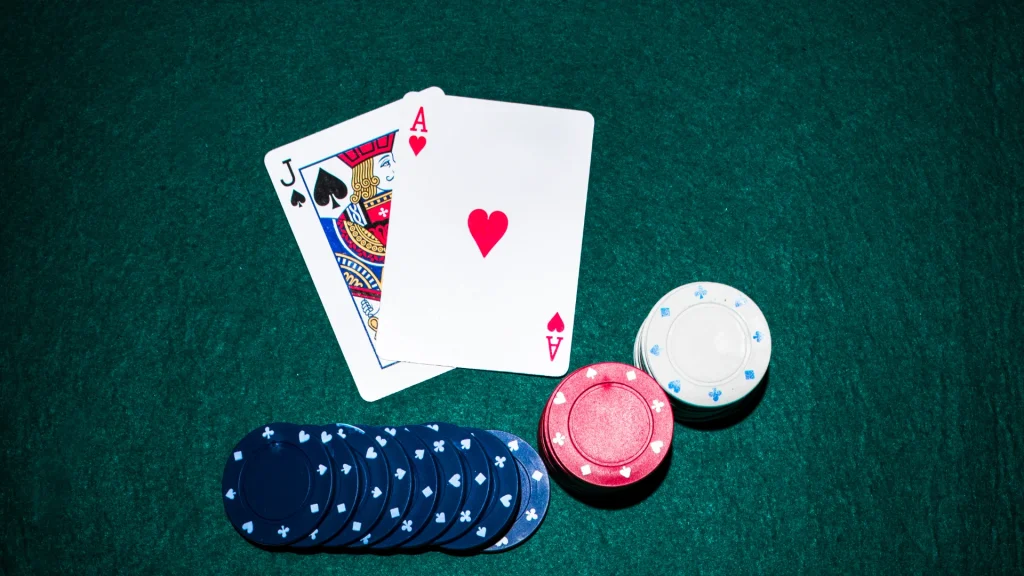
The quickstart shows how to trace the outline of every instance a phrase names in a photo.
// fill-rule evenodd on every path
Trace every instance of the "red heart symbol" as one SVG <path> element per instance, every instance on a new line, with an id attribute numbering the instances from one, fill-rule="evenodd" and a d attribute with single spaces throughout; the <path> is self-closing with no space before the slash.
<path id="1" fill-rule="evenodd" d="M 565 329 L 564 323 L 557 311 L 554 316 L 550 319 L 547 325 L 548 332 L 561 332 Z"/>
<path id="2" fill-rule="evenodd" d="M 506 232 L 508 225 L 508 218 L 502 211 L 494 211 L 488 216 L 487 212 L 481 209 L 476 209 L 471 212 L 468 219 L 468 227 L 481 252 L 482 256 L 486 257 L 491 250 Z"/>
<path id="3" fill-rule="evenodd" d="M 426 138 L 422 136 L 413 135 L 409 137 L 409 144 L 411 148 L 414 153 L 414 155 L 418 156 L 419 152 L 425 147 L 427 142 Z"/>

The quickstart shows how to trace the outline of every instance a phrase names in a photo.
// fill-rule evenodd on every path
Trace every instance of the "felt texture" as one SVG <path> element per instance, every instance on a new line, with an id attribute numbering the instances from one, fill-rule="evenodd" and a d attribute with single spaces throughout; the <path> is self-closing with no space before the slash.
<path id="1" fill-rule="evenodd" d="M 1014 0 L 638 2 L 112 2 L 8 2 L 0 28 L 2 203 L 0 306 L 0 574 L 475 574 L 1020 573 L 1024 568 L 1022 332 L 1024 268 L 1024 5 Z M 360 400 L 262 163 L 266 151 L 432 85 L 456 95 L 588 110 L 596 122 L 572 364 L 630 360 L 635 331 L 659 295 L 692 280 L 711 280 L 737 286 L 757 301 L 770 321 L 774 344 L 770 381 L 760 405 L 744 421 L 723 430 L 675 429 L 671 466 L 660 488 L 644 501 L 620 510 L 591 509 L 555 487 L 547 520 L 533 539 L 512 553 L 461 558 L 435 553 L 397 557 L 273 554 L 245 544 L 224 518 L 219 480 L 230 449 L 248 430 L 267 421 L 399 423 L 437 419 L 534 438 L 538 417 L 557 379 L 457 370 L 373 404 Z"/>

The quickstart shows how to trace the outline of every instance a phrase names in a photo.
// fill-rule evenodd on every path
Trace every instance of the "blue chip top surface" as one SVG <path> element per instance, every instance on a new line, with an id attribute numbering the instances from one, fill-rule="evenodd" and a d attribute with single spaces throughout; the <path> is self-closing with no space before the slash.
<path id="1" fill-rule="evenodd" d="M 328 453 L 319 442 L 314 441 L 309 429 L 286 423 L 271 423 L 250 432 L 234 448 L 228 458 L 222 481 L 222 495 L 226 512 L 233 526 L 248 541 L 265 546 L 281 546 L 290 544 L 304 538 L 319 525 L 331 501 L 334 487 L 334 477 Z"/>

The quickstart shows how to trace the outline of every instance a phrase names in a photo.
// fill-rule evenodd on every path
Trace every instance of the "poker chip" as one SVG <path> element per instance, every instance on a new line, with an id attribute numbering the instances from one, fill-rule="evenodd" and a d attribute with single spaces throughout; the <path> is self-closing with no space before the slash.
<path id="1" fill-rule="evenodd" d="M 451 551 L 466 551 L 485 548 L 498 540 L 506 531 L 514 519 L 520 498 L 519 474 L 515 464 L 516 460 L 503 442 L 486 431 L 466 428 L 486 453 L 492 486 L 485 508 L 471 525 L 464 535 L 454 540 L 441 544 L 441 548 Z"/>
<path id="2" fill-rule="evenodd" d="M 412 484 L 411 500 L 408 510 L 402 518 L 398 528 L 389 535 L 371 544 L 374 549 L 383 550 L 396 547 L 410 540 L 430 523 L 432 513 L 436 506 L 440 488 L 438 468 L 432 455 L 424 442 L 406 427 L 385 428 L 393 436 L 395 441 L 402 447 L 411 466 L 410 473 Z"/>
<path id="3" fill-rule="evenodd" d="M 423 530 L 401 545 L 403 549 L 411 549 L 427 545 L 446 530 L 452 520 L 457 518 L 462 507 L 468 487 L 462 480 L 468 476 L 463 460 L 459 455 L 455 446 L 439 429 L 439 425 L 413 425 L 406 429 L 417 435 L 427 445 L 439 472 L 439 487 L 436 506 L 428 523 Z"/>
<path id="4" fill-rule="evenodd" d="M 320 524 L 305 537 L 291 544 L 291 548 L 304 548 L 315 547 L 332 538 L 343 529 L 355 510 L 360 488 L 360 467 L 356 462 L 356 458 L 346 441 L 341 437 L 336 435 L 331 427 L 309 427 L 313 441 L 319 441 L 326 449 L 331 462 L 335 481 L 332 501 Z"/>
<path id="5" fill-rule="evenodd" d="M 660 298 L 642 324 L 634 342 L 634 365 L 652 375 L 673 402 L 677 415 L 682 421 L 707 422 L 723 418 L 743 408 L 742 404 L 760 385 L 768 369 L 771 355 L 771 334 L 764 314 L 749 296 L 727 285 L 710 282 L 696 282 L 679 287 Z"/>
<path id="6" fill-rule="evenodd" d="M 585 366 L 571 373 L 562 380 L 549 397 L 538 426 L 538 451 L 553 476 L 564 487 L 578 497 L 596 502 L 600 499 L 621 501 L 627 493 L 639 493 L 651 485 L 648 479 L 657 478 L 655 472 L 662 469 L 671 448 L 674 422 L 672 406 L 664 391 L 650 375 L 635 366 L 612 362 Z"/>
<path id="7" fill-rule="evenodd" d="M 412 493 L 412 466 L 401 445 L 394 437 L 398 433 L 395 427 L 375 427 L 360 425 L 359 428 L 366 432 L 367 436 L 371 436 L 376 447 L 388 463 L 390 473 L 388 494 L 383 511 L 377 523 L 357 540 L 348 544 L 348 548 L 357 548 L 368 545 L 384 538 L 397 528 L 408 510 Z"/>
<path id="8" fill-rule="evenodd" d="M 507 432 L 490 429 L 488 432 L 505 443 L 515 460 L 519 474 L 521 493 L 519 505 L 516 510 L 514 524 L 490 547 L 484 552 L 501 552 L 522 544 L 537 531 L 546 515 L 550 498 L 550 482 L 546 467 L 539 453 L 530 446 L 525 440 Z"/>
<path id="9" fill-rule="evenodd" d="M 336 424 L 334 434 L 348 443 L 357 459 L 357 463 L 366 471 L 366 481 L 362 483 L 361 493 L 354 513 L 345 527 L 336 536 L 322 544 L 326 548 L 337 548 L 344 547 L 365 537 L 382 516 L 390 493 L 390 466 L 383 452 L 379 450 L 373 436 L 357 427 L 346 424 Z"/>
<path id="10" fill-rule="evenodd" d="M 318 426 L 271 423 L 250 432 L 234 447 L 226 463 L 222 483 L 225 511 L 232 526 L 248 541 L 264 549 L 388 553 L 396 551 L 437 550 L 460 554 L 513 548 L 535 532 L 547 510 L 549 484 L 543 463 L 526 443 L 513 435 L 436 422 L 412 426 L 373 426 L 341 424 Z"/>
<path id="11" fill-rule="evenodd" d="M 439 431 L 446 436 L 464 462 L 467 473 L 460 481 L 466 486 L 466 495 L 456 521 L 450 523 L 450 527 L 433 541 L 433 545 L 438 546 L 454 541 L 468 532 L 487 505 L 492 485 L 488 456 L 469 430 L 445 423 L 431 423 L 427 426 L 437 426 Z"/>
<path id="12" fill-rule="evenodd" d="M 300 540 L 313 531 L 327 512 L 334 488 L 334 474 L 327 450 L 305 429 L 289 423 L 271 423 L 250 432 L 234 448 L 228 458 L 222 481 L 222 494 L 226 513 L 234 528 L 248 541 L 262 546 L 284 546 Z"/>
<path id="13" fill-rule="evenodd" d="M 544 418 L 546 447 L 551 456 L 570 477 L 586 486 L 617 488 L 636 483 L 651 474 L 663 461 L 671 444 L 673 429 L 672 411 L 665 393 L 649 375 L 633 366 L 608 362 L 583 367 L 563 380 L 551 397 Z"/>

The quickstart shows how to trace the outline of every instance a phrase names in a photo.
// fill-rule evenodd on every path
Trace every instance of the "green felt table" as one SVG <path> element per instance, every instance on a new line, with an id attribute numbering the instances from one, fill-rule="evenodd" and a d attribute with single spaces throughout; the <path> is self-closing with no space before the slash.
<path id="1" fill-rule="evenodd" d="M 457 3 L 293 2 L 5 3 L 0 32 L 3 301 L 0 307 L 0 574 L 475 574 L 1020 573 L 1024 568 L 1024 390 L 1020 381 L 1024 344 L 1024 6 L 1016 0 L 683 2 L 463 2 Z M 434 84 L 456 95 L 588 110 L 596 120 L 572 366 L 607 360 L 629 362 L 636 329 L 659 295 L 683 283 L 707 279 L 737 286 L 759 302 L 770 323 L 774 342 L 770 385 L 756 410 L 736 426 L 708 431 L 676 425 L 670 470 L 659 489 L 637 505 L 615 511 L 590 508 L 556 487 L 546 521 L 531 542 L 506 554 L 464 558 L 435 553 L 392 557 L 274 554 L 245 544 L 224 518 L 219 481 L 229 449 L 247 431 L 267 421 L 397 423 L 439 419 L 534 437 L 539 414 L 557 379 L 459 369 L 372 404 L 360 400 L 264 167 L 266 151 Z"/>

